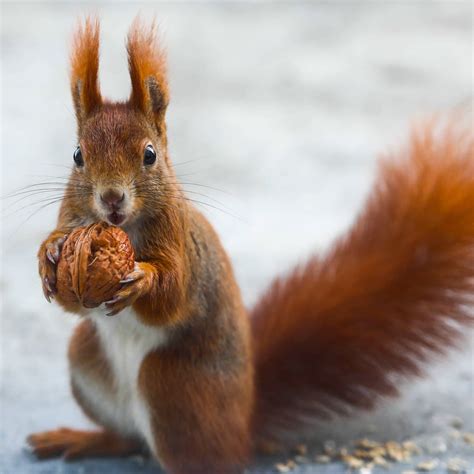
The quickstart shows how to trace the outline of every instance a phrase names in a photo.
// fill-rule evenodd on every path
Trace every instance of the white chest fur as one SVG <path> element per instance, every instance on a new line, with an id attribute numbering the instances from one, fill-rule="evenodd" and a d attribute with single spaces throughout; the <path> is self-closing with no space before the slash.
<path id="1" fill-rule="evenodd" d="M 124 435 L 138 435 L 146 441 L 150 449 L 154 451 L 154 445 L 148 407 L 146 402 L 139 392 L 137 380 L 142 361 L 149 352 L 165 344 L 167 339 L 166 330 L 143 325 L 139 321 L 130 307 L 113 317 L 107 317 L 101 309 L 91 312 L 90 317 L 96 325 L 104 352 L 110 365 L 114 382 L 114 387 L 105 387 L 99 382 L 90 380 L 85 373 L 79 373 L 73 374 L 73 378 L 81 393 L 100 415 L 103 420 Z"/>

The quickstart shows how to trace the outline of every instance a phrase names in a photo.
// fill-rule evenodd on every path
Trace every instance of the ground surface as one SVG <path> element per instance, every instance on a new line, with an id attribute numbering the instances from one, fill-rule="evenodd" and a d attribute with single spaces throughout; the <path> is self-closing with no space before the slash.
<path id="1" fill-rule="evenodd" d="M 226 193 L 187 184 L 186 189 L 208 196 L 191 195 L 226 211 L 205 208 L 231 255 L 247 302 L 251 304 L 270 278 L 310 252 L 323 248 L 349 224 L 369 189 L 377 153 L 401 142 L 412 119 L 460 108 L 468 111 L 472 98 L 472 7 L 469 2 L 419 2 L 322 2 L 311 5 L 171 4 L 140 8 L 145 17 L 156 11 L 169 49 L 173 101 L 169 114 L 171 151 L 183 181 L 217 187 Z M 58 426 L 88 426 L 69 394 L 65 356 L 66 344 L 75 320 L 44 301 L 36 273 L 35 253 L 39 243 L 54 225 L 56 206 L 49 207 L 28 219 L 35 206 L 22 208 L 29 200 L 7 204 L 2 217 L 2 270 L 0 286 L 2 304 L 1 473 L 155 473 L 156 466 L 140 459 L 93 461 L 65 465 L 62 461 L 37 462 L 22 450 L 24 437 L 30 432 Z M 73 114 L 68 93 L 67 74 L 68 41 L 75 16 L 88 9 L 74 5 L 2 3 L 2 194 L 50 176 L 66 176 L 75 143 Z M 401 401 L 384 403 L 376 413 L 316 427 L 310 454 L 321 452 L 322 442 L 332 439 L 342 446 L 363 435 L 382 441 L 414 438 L 427 450 L 415 463 L 392 466 L 392 472 L 404 471 L 420 460 L 435 457 L 442 461 L 436 472 L 445 472 L 445 462 L 458 455 L 474 464 L 473 448 L 449 435 L 458 418 L 463 431 L 473 431 L 473 347 L 467 342 L 462 350 L 431 369 L 428 380 L 406 384 Z M 104 20 L 102 76 L 103 92 L 116 99 L 128 93 L 123 40 L 129 22 L 140 9 L 137 5 L 117 3 L 96 8 Z M 342 473 L 345 469 L 339 462 L 323 466 L 308 463 L 299 467 L 298 472 Z M 249 473 L 275 472 L 273 460 L 260 459 Z"/>

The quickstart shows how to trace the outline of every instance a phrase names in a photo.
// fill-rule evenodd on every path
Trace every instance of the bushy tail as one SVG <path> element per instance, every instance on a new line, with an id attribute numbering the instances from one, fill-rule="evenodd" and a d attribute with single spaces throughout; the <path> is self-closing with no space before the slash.
<path id="1" fill-rule="evenodd" d="M 253 310 L 252 319 L 255 356 L 257 403 L 254 423 L 257 437 L 277 438 L 301 428 L 315 418 L 347 413 L 354 408 L 371 409 L 379 397 L 397 395 L 397 376 L 419 375 L 423 364 L 430 356 L 442 353 L 459 341 L 463 329 L 473 322 L 471 307 L 474 301 L 474 148 L 472 136 L 462 136 L 450 129 L 437 134 L 432 126 L 414 134 L 405 154 L 381 162 L 376 184 L 362 212 L 348 233 L 337 241 L 325 256 L 315 256 L 286 276 L 276 279 Z"/>

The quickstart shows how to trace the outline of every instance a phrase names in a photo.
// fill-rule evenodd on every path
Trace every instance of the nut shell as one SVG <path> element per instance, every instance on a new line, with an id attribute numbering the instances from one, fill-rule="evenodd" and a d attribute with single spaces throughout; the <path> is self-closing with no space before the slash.
<path id="1" fill-rule="evenodd" d="M 121 287 L 120 281 L 133 271 L 135 261 L 133 248 L 126 233 L 120 228 L 103 223 L 98 223 L 76 229 L 70 233 L 63 246 L 57 269 L 57 299 L 63 306 L 70 307 L 78 303 L 87 308 L 94 308 L 106 301 L 110 300 Z"/>

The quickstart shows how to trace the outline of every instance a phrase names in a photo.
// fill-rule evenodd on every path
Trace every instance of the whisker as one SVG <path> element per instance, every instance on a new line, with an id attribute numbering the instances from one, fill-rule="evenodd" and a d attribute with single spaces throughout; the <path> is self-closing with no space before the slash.
<path id="1" fill-rule="evenodd" d="M 208 185 L 207 185 L 199 183 L 190 182 L 179 181 L 175 182 L 167 182 L 167 184 L 187 186 L 192 186 L 205 188 L 225 194 L 229 196 L 232 196 L 232 194 L 225 190 Z"/>
<path id="2" fill-rule="evenodd" d="M 29 221 L 32 217 L 45 208 L 49 206 L 59 202 L 63 200 L 60 197 L 58 200 L 44 204 L 39 208 L 35 210 L 23 221 L 19 224 L 16 228 L 7 238 L 9 240 L 17 233 L 19 229 Z"/>
<path id="3" fill-rule="evenodd" d="M 86 189 L 55 188 L 50 189 L 33 190 L 21 192 L 4 197 L 1 200 L 6 203 L 11 200 L 17 198 L 19 198 L 14 201 L 9 203 L 10 206 L 20 201 L 37 196 L 46 195 L 52 195 L 56 193 L 61 193 L 66 196 L 72 193 L 78 193 L 91 194 L 90 190 Z"/>
<path id="4" fill-rule="evenodd" d="M 72 188 L 65 186 L 61 187 L 41 188 L 37 188 L 26 190 L 18 191 L 7 195 L 2 197 L 2 200 L 7 200 L 18 196 L 27 195 L 32 195 L 44 193 L 62 191 L 66 192 L 71 189 L 82 190 L 91 189 L 85 187 L 81 188 L 77 187 Z"/>
<path id="5" fill-rule="evenodd" d="M 196 171 L 192 172 L 184 174 L 176 174 L 176 177 L 179 179 L 183 177 L 192 176 L 196 175 L 200 173 L 202 173 L 202 171 Z"/>
<path id="6" fill-rule="evenodd" d="M 220 201 L 212 197 L 200 192 L 189 190 L 184 190 L 185 193 L 193 194 L 197 196 L 200 196 L 206 198 L 215 203 L 230 211 L 233 211 L 229 207 Z M 160 191 L 159 194 L 163 195 L 163 191 Z"/>
<path id="7" fill-rule="evenodd" d="M 67 165 L 56 163 L 50 163 L 42 162 L 41 164 L 48 166 L 57 167 L 65 168 L 68 169 L 72 169 L 72 165 Z"/>
<path id="8" fill-rule="evenodd" d="M 89 196 L 92 194 L 78 193 L 69 193 L 65 194 L 56 194 L 48 197 L 48 198 L 38 201 L 30 202 L 26 204 L 21 208 L 16 210 L 19 211 L 24 208 L 32 206 L 39 202 L 46 202 L 47 199 L 52 199 L 59 198 L 63 199 L 68 198 L 84 198 Z M 24 196 L 11 203 L 7 206 L 2 207 L 3 212 L 13 208 L 17 204 L 32 196 Z"/>
<path id="9" fill-rule="evenodd" d="M 36 202 L 44 202 L 50 199 L 54 199 L 58 197 L 66 198 L 83 197 L 87 197 L 92 195 L 92 193 L 87 191 L 79 190 L 73 190 L 67 189 L 65 190 L 59 189 L 53 193 L 55 194 L 45 197 L 41 195 L 48 194 L 49 193 L 41 192 L 37 192 L 23 196 L 8 205 L 7 208 L 11 207 L 17 203 L 29 198 L 42 197 L 45 198 L 26 204 L 28 205 L 32 205 Z"/>
<path id="10" fill-rule="evenodd" d="M 72 174 L 66 176 L 46 175 L 41 174 L 41 175 L 35 174 L 37 175 L 26 175 L 30 177 L 40 178 L 59 179 L 70 182 L 74 182 L 81 183 L 85 182 L 91 184 L 92 184 L 92 181 L 88 177 L 84 175 L 80 177 L 73 176 Z"/>
<path id="11" fill-rule="evenodd" d="M 198 161 L 200 160 L 192 159 L 194 160 L 189 160 L 182 162 L 172 163 L 172 165 L 173 167 L 180 166 L 194 162 Z"/>
<path id="12" fill-rule="evenodd" d="M 160 192 L 159 196 L 175 199 L 179 199 L 197 204 L 203 205 L 221 212 L 239 220 L 244 221 L 241 217 L 233 213 L 212 204 L 202 201 L 195 199 L 189 198 L 183 195 L 179 195 Z M 137 197 L 140 197 L 145 199 L 150 198 L 150 194 L 137 193 Z M 157 204 L 156 199 L 156 195 L 153 196 L 154 199 L 148 199 L 156 204 Z M 163 203 L 159 202 L 158 204 L 160 205 Z M 148 208 L 152 209 L 151 207 Z"/>
<path id="13" fill-rule="evenodd" d="M 199 183 L 178 181 L 169 181 L 165 179 L 161 178 L 151 178 L 147 177 L 136 183 L 137 186 L 148 183 L 161 184 L 176 185 L 180 186 L 181 185 L 187 185 L 191 186 L 202 187 L 223 193 L 232 196 L 232 194 L 227 191 L 211 186 Z"/>
<path id="14" fill-rule="evenodd" d="M 6 207 L 3 209 L 9 209 L 20 202 L 32 197 L 43 194 L 47 194 L 49 192 L 56 192 L 58 191 L 53 191 L 47 190 L 49 191 L 42 191 L 32 192 L 19 198 L 12 202 Z M 62 197 L 65 194 L 61 194 Z M 56 195 L 57 194 L 53 195 L 56 196 Z"/>
<path id="15" fill-rule="evenodd" d="M 68 183 L 58 182 L 44 182 L 42 183 L 33 183 L 17 189 L 8 194 L 7 194 L 3 197 L 7 197 L 13 194 L 24 191 L 29 190 L 33 190 L 42 187 L 45 189 L 49 189 L 54 186 L 60 186 L 60 187 L 65 189 L 68 185 Z"/>

